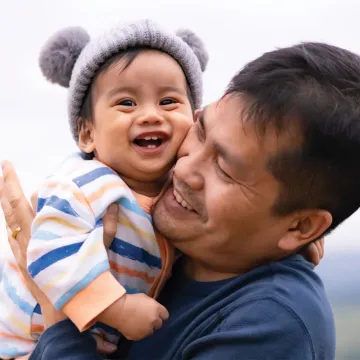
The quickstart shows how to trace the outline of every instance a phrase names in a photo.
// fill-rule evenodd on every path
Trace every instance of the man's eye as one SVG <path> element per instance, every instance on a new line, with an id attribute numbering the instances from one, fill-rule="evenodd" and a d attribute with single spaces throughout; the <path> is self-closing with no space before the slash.
<path id="1" fill-rule="evenodd" d="M 222 176 L 229 180 L 232 178 L 222 169 L 217 161 L 214 163 L 216 163 L 215 165 L 220 173 L 221 175 Z"/>
<path id="2" fill-rule="evenodd" d="M 136 104 L 133 100 L 129 99 L 125 99 L 120 101 L 119 100 L 118 105 L 125 106 L 129 107 L 136 106 Z"/>
<path id="3" fill-rule="evenodd" d="M 161 100 L 160 105 L 164 106 L 173 104 L 178 103 L 178 101 L 172 98 L 168 98 Z"/>

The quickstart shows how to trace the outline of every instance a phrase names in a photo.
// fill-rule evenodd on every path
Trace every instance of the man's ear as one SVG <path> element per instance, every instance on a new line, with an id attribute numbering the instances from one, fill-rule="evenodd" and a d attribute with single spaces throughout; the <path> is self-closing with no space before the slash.
<path id="1" fill-rule="evenodd" d="M 332 222 L 332 215 L 328 211 L 322 210 L 307 210 L 297 214 L 287 232 L 278 242 L 278 247 L 282 250 L 288 252 L 293 252 L 321 236 L 330 226 Z"/>
<path id="2" fill-rule="evenodd" d="M 79 138 L 78 145 L 81 150 L 86 153 L 90 153 L 94 152 L 95 148 L 94 131 L 94 123 L 88 120 L 85 119 L 80 122 L 79 129 Z"/>

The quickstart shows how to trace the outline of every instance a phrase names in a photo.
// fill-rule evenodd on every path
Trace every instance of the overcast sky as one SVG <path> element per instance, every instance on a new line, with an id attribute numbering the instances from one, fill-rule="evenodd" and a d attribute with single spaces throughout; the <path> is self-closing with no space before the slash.
<path id="1" fill-rule="evenodd" d="M 0 66 L 1 77 L 0 92 L 0 116 L 2 127 L 0 134 L 0 159 L 8 159 L 14 163 L 28 196 L 49 172 L 70 152 L 76 149 L 68 128 L 66 108 L 66 89 L 47 83 L 42 76 L 38 67 L 38 53 L 44 41 L 57 30 L 69 26 L 83 26 L 92 36 L 120 20 L 125 22 L 142 18 L 151 18 L 173 31 L 184 26 L 196 32 L 204 41 L 210 54 L 210 61 L 205 76 L 205 104 L 217 99 L 222 93 L 229 80 L 245 63 L 270 50 L 304 41 L 319 41 L 331 43 L 360 53 L 359 25 L 360 2 L 348 0 L 250 0 L 219 1 L 203 0 L 130 0 L 65 0 L 61 1 L 37 0 L 2 0 L 0 15 L 0 43 L 1 47 Z M 327 240 L 327 251 L 349 250 L 360 252 L 360 215 L 358 212 Z M 6 236 L 1 229 L 0 237 Z"/>

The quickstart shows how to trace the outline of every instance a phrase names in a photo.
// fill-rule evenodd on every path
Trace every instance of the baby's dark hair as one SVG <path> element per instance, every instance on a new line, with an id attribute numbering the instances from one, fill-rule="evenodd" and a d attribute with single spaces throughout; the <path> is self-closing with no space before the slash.
<path id="1" fill-rule="evenodd" d="M 78 125 L 78 132 L 79 132 L 85 121 L 93 121 L 93 112 L 92 93 L 93 87 L 99 75 L 120 61 L 124 61 L 124 65 L 122 71 L 126 70 L 129 67 L 139 54 L 154 49 L 146 48 L 136 48 L 120 52 L 106 60 L 98 69 L 86 94 L 81 108 Z M 186 80 L 186 89 L 190 104 L 193 111 L 195 111 L 195 106 L 194 101 L 187 79 Z"/>

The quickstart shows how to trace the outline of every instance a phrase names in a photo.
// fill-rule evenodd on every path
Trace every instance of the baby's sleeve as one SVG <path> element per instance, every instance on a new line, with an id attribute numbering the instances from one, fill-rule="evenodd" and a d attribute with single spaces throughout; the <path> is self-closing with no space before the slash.
<path id="1" fill-rule="evenodd" d="M 59 176 L 52 176 L 46 180 L 37 195 L 37 213 L 32 226 L 27 258 L 29 273 L 40 288 L 48 297 L 56 309 L 61 309 L 75 324 L 81 330 L 87 329 L 98 315 L 123 295 L 126 291 L 111 274 L 107 252 L 103 243 L 103 230 L 101 218 L 108 206 L 122 194 L 122 180 L 116 188 L 113 178 L 112 196 L 102 201 L 97 201 L 95 208 L 89 201 L 89 195 L 73 179 Z M 98 179 L 97 186 L 102 184 L 101 188 L 109 188 L 106 179 Z M 96 195 L 100 198 L 101 193 Z"/>

